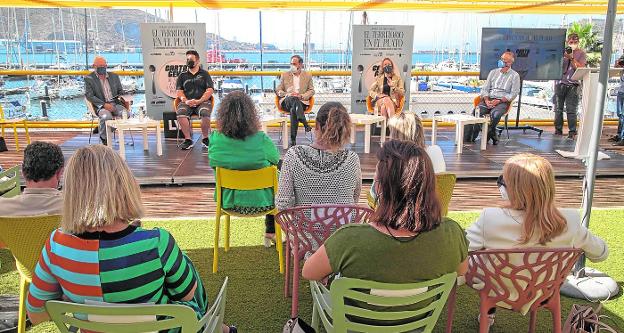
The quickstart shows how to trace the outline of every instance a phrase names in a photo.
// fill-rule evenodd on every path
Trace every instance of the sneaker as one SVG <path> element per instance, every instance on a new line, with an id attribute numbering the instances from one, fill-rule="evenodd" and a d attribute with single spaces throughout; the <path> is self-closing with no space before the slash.
<path id="1" fill-rule="evenodd" d="M 563 132 L 561 131 L 556 130 L 554 134 L 555 135 L 562 136 L 563 134 Z"/>
<path id="2" fill-rule="evenodd" d="M 201 142 L 202 142 L 203 147 L 208 148 L 209 146 L 209 138 L 203 138 Z"/>
<path id="3" fill-rule="evenodd" d="M 274 243 L 275 245 L 275 235 L 274 235 L 271 237 L 264 236 L 263 243 L 263 244 L 265 248 L 270 248 Z"/>
<path id="4" fill-rule="evenodd" d="M 576 138 L 577 134 L 576 132 L 569 132 L 568 135 L 568 137 L 566 138 L 574 140 Z"/>
<path id="5" fill-rule="evenodd" d="M 617 135 L 613 135 L 615 136 L 611 136 L 608 140 L 610 142 L 616 142 L 620 141 L 620 137 Z"/>
<path id="6" fill-rule="evenodd" d="M 180 149 L 184 150 L 188 150 L 192 148 L 193 146 L 193 141 L 189 139 L 185 139 L 183 143 L 180 144 Z"/>
<path id="7" fill-rule="evenodd" d="M 488 332 L 492 326 L 493 326 L 495 318 L 495 313 L 491 314 L 488 314 Z M 479 324 L 481 319 L 481 318 L 479 313 L 477 320 Z"/>
<path id="8" fill-rule="evenodd" d="M 312 131 L 312 130 L 311 126 L 307 125 L 305 125 L 305 132 L 307 133 Z"/>
<path id="9" fill-rule="evenodd" d="M 107 146 L 107 139 L 101 138 L 100 141 L 101 139 L 101 144 L 105 146 Z"/>

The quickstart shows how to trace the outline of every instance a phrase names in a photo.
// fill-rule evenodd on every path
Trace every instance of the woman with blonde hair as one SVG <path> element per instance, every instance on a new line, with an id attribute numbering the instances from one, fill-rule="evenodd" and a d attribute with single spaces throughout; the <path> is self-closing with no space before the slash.
<path id="1" fill-rule="evenodd" d="M 470 251 L 485 249 L 501 249 L 529 247 L 548 247 L 553 248 L 570 247 L 579 248 L 583 250 L 587 258 L 594 262 L 604 261 L 608 255 L 608 249 L 605 242 L 591 233 L 588 229 L 581 224 L 579 212 L 575 209 L 558 209 L 555 205 L 556 200 L 554 171 L 551 164 L 544 158 L 533 154 L 524 153 L 513 156 L 507 160 L 503 168 L 503 173 L 497 181 L 502 197 L 507 201 L 503 207 L 485 208 L 475 223 L 467 229 L 467 235 Z M 493 322 L 493 311 L 490 311 L 490 326 Z"/>
<path id="2" fill-rule="evenodd" d="M 400 75 L 396 74 L 397 69 L 393 61 L 389 58 L 384 58 L 380 64 L 379 71 L 377 72 L 375 81 L 369 89 L 369 95 L 372 99 L 374 108 L 376 109 L 377 114 L 380 114 L 387 118 L 392 117 L 401 111 L 396 109 L 399 107 L 400 101 L 405 96 L 405 90 L 404 83 Z"/>
<path id="3" fill-rule="evenodd" d="M 327 102 L 317 112 L 315 131 L 315 141 L 311 146 L 297 145 L 290 148 L 284 157 L 280 175 L 278 193 L 276 200 L 276 205 L 279 210 L 300 205 L 329 204 L 350 204 L 357 203 L 361 188 L 361 172 L 358 154 L 343 148 L 350 139 L 351 131 L 351 121 L 346 109 L 340 102 Z"/>
<path id="4" fill-rule="evenodd" d="M 199 318 L 205 314 L 208 308 L 207 296 L 202 282 L 190 259 L 182 252 L 169 232 L 157 228 L 149 230 L 129 224 L 144 215 L 139 186 L 123 159 L 109 147 L 100 144 L 79 148 L 70 159 L 65 170 L 63 219 L 60 228 L 53 231 L 43 249 L 30 286 L 27 308 L 30 319 L 34 324 L 50 319 L 45 308 L 45 301 L 65 299 L 77 303 L 83 303 L 87 300 L 115 303 L 137 303 L 182 304 L 193 308 Z M 236 332 L 236 328 L 223 325 L 223 332 Z"/>
<path id="5" fill-rule="evenodd" d="M 436 145 L 426 146 L 425 142 L 424 129 L 421 119 L 415 113 L 409 112 L 404 112 L 390 119 L 389 118 L 388 126 L 390 130 L 389 135 L 391 139 L 410 141 L 414 142 L 420 147 L 425 149 L 433 164 L 434 169 L 434 173 L 446 172 L 446 164 L 440 147 Z"/>

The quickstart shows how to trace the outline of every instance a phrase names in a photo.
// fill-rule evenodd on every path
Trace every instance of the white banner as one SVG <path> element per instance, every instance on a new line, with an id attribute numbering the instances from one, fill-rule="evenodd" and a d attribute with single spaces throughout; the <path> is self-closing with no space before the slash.
<path id="1" fill-rule="evenodd" d="M 206 29 L 204 23 L 141 23 L 141 41 L 144 65 L 144 74 L 146 105 L 148 115 L 154 119 L 161 119 L 164 111 L 173 111 L 172 103 L 176 95 L 176 81 L 179 74 L 187 70 L 185 54 L 187 50 L 195 50 L 200 54 L 200 58 L 203 68 L 207 70 L 206 59 Z"/>
<path id="2" fill-rule="evenodd" d="M 381 75 L 381 61 L 385 58 L 390 58 L 395 65 L 394 72 L 402 78 L 405 83 L 405 109 L 409 108 L 410 92 L 410 79 L 412 67 L 413 39 L 414 27 L 402 25 L 354 25 L 352 38 L 353 44 L 352 62 L 351 113 L 367 113 L 366 100 L 369 89 L 375 81 L 377 75 Z"/>

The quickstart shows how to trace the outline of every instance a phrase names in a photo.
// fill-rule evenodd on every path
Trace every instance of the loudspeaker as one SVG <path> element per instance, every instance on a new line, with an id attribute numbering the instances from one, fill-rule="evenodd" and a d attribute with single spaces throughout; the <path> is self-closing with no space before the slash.
<path id="1" fill-rule="evenodd" d="M 175 112 L 171 111 L 165 111 L 167 112 L 163 112 L 164 132 L 165 139 L 166 138 L 176 138 L 176 135 L 178 127 L 177 117 Z M 184 136 L 181 130 L 179 132 L 179 138 L 184 138 Z"/>

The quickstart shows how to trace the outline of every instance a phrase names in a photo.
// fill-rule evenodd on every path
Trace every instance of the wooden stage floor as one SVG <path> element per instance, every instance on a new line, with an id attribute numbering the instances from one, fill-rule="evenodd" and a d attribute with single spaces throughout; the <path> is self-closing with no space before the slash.
<path id="1" fill-rule="evenodd" d="M 460 179 L 471 178 L 490 178 L 498 176 L 506 159 L 515 154 L 523 152 L 538 154 L 545 157 L 552 163 L 558 177 L 578 177 L 585 174 L 585 167 L 582 161 L 564 158 L 554 151 L 558 149 L 574 151 L 574 141 L 560 136 L 555 136 L 547 128 L 540 139 L 535 132 L 528 131 L 524 134 L 520 131 L 510 132 L 512 138 L 507 142 L 504 132 L 501 140 L 497 146 L 489 145 L 485 151 L 479 151 L 479 142 L 464 145 L 463 154 L 457 154 L 454 139 L 455 134 L 453 128 L 442 128 L 438 135 L 438 144 L 442 149 L 447 166 L 447 171 L 455 173 Z M 149 136 L 149 151 L 143 151 L 142 136 L 135 133 L 134 137 L 135 143 L 134 147 L 126 145 L 126 160 L 141 184 L 214 184 L 213 170 L 209 166 L 207 150 L 199 142 L 200 134 L 195 130 L 195 145 L 192 150 L 184 151 L 177 148 L 175 139 L 163 139 L 163 156 L 157 156 L 154 135 Z M 607 142 L 605 133 L 601 147 L 612 159 L 598 162 L 597 176 L 624 176 L 624 149 L 612 146 Z M 364 181 L 373 179 L 376 162 L 375 152 L 380 148 L 379 137 L 372 137 L 371 154 L 364 154 L 364 133 L 360 127 L 355 145 L 351 147 L 360 156 Z M 82 132 L 62 143 L 63 150 L 68 158 L 77 148 L 88 144 L 88 136 Z M 270 129 L 269 133 L 278 147 L 282 147 L 280 134 L 277 129 Z M 300 131 L 299 143 L 305 144 L 311 141 Z M 427 129 L 427 139 L 430 140 L 430 129 Z M 282 155 L 285 151 L 280 148 Z M 129 142 L 128 135 L 125 142 Z M 92 143 L 98 139 L 92 139 Z"/>

